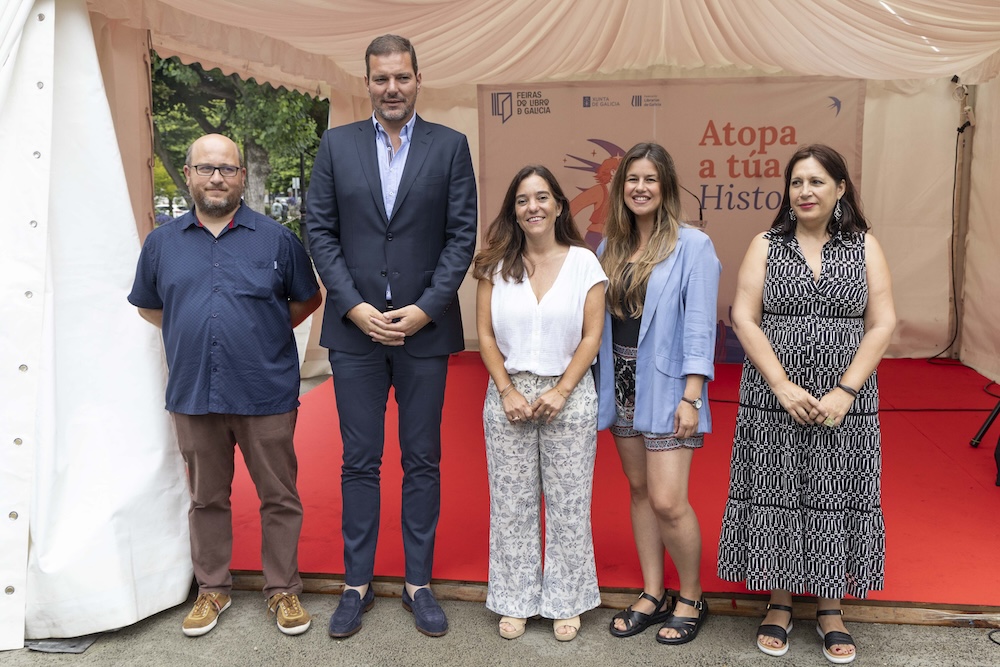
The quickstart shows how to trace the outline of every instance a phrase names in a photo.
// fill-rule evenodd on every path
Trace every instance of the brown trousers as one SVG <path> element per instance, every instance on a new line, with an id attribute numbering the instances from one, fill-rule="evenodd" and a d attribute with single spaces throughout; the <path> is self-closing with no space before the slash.
<path id="1" fill-rule="evenodd" d="M 230 498 L 234 469 L 234 448 L 238 443 L 261 502 L 262 556 L 265 595 L 270 596 L 280 592 L 301 593 L 302 585 L 297 563 L 297 552 L 303 512 L 296 486 L 297 462 L 293 446 L 293 434 L 298 410 L 281 414 L 262 416 L 249 416 L 222 414 L 188 415 L 173 413 L 180 450 L 187 466 L 191 497 L 189 528 L 194 573 L 201 593 L 212 592 L 230 593 L 232 582 L 229 566 L 231 561 L 233 536 Z"/>

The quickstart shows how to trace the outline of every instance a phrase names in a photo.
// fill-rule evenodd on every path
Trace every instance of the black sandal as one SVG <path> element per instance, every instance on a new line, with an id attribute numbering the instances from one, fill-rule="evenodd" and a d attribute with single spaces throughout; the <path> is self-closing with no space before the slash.
<path id="1" fill-rule="evenodd" d="M 793 624 L 791 616 L 793 611 L 791 606 L 768 603 L 767 608 L 768 611 L 773 609 L 790 613 L 789 621 L 786 627 L 773 624 L 762 624 L 757 627 L 757 637 L 763 636 L 773 638 L 782 642 L 782 646 L 778 648 L 767 646 L 761 643 L 759 637 L 757 640 L 757 646 L 759 650 L 768 655 L 776 657 L 784 656 L 788 651 L 789 647 L 788 638 L 788 633 L 793 629 Z"/>
<path id="2" fill-rule="evenodd" d="M 664 637 L 657 633 L 656 642 L 667 645 L 678 645 L 687 643 L 695 639 L 709 613 L 708 605 L 703 596 L 697 603 L 678 595 L 677 602 L 686 604 L 694 608 L 698 613 L 697 617 L 676 616 L 671 612 L 666 621 L 659 630 L 674 629 L 679 633 L 679 637 Z"/>
<path id="3" fill-rule="evenodd" d="M 649 614 L 636 611 L 630 606 L 614 615 L 609 626 L 610 633 L 616 637 L 630 637 L 645 631 L 650 625 L 664 621 L 670 615 L 675 603 L 670 597 L 671 603 L 664 608 L 663 604 L 668 600 L 667 590 L 659 600 L 644 592 L 639 595 L 640 599 L 645 599 L 654 604 L 654 611 Z M 622 619 L 626 627 L 626 630 L 618 630 L 615 625 L 615 619 Z"/>
<path id="4" fill-rule="evenodd" d="M 842 609 L 828 609 L 826 610 L 817 610 L 817 632 L 824 642 L 823 654 L 829 662 L 836 664 L 847 664 L 854 661 L 857 655 L 857 650 L 855 642 L 850 634 L 837 631 L 832 631 L 824 633 L 819 623 L 819 616 L 828 615 L 843 615 Z M 830 651 L 834 645 L 850 645 L 855 647 L 855 651 L 847 655 L 838 655 Z"/>

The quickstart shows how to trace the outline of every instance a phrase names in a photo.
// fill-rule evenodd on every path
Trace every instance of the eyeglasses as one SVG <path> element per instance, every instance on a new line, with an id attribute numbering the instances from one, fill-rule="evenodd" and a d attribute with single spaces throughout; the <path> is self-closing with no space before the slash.
<path id="1" fill-rule="evenodd" d="M 217 169 L 224 178 L 231 178 L 238 174 L 242 167 L 227 165 L 220 165 L 218 166 L 206 164 L 190 165 L 198 175 L 205 177 L 211 177 Z"/>

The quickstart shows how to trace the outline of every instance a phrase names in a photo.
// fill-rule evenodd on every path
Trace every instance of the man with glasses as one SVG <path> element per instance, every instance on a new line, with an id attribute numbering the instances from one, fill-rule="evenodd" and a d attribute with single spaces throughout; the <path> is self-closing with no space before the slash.
<path id="1" fill-rule="evenodd" d="M 321 299 L 312 267 L 301 243 L 287 228 L 241 204 L 247 174 L 237 145 L 225 136 L 210 134 L 197 139 L 188 150 L 184 172 L 195 209 L 153 230 L 144 242 L 130 299 L 143 318 L 162 329 L 169 372 L 165 401 L 176 427 L 179 447 L 187 466 L 191 496 L 189 523 L 193 566 L 200 594 L 181 627 L 186 636 L 201 636 L 214 629 L 220 613 L 230 606 L 232 534 L 230 495 L 234 469 L 234 447 L 238 443 L 261 501 L 262 559 L 267 604 L 281 633 L 296 635 L 306 632 L 312 620 L 297 598 L 303 589 L 296 558 L 303 509 L 296 488 L 297 463 L 292 440 L 297 413 L 299 381 L 298 357 L 292 329 L 318 307 Z"/>
<path id="2" fill-rule="evenodd" d="M 457 293 L 474 254 L 477 218 L 476 187 L 467 137 L 451 129 L 423 120 L 414 110 L 421 82 L 415 51 L 407 38 L 385 34 L 371 42 L 366 53 L 366 82 L 374 114 L 362 121 L 326 131 L 314 162 L 305 224 L 311 253 L 328 293 L 320 344 L 329 349 L 343 444 L 342 489 L 342 530 L 345 546 L 345 590 L 329 625 L 329 634 L 340 639 L 360 630 L 362 613 L 374 604 L 373 577 L 380 508 L 380 468 L 384 443 L 385 410 L 390 385 L 394 388 L 398 411 L 402 470 L 402 529 L 405 558 L 404 608 L 413 612 L 416 628 L 427 636 L 442 636 L 448 629 L 447 619 L 429 587 L 440 502 L 441 423 L 448 357 L 465 346 Z"/>

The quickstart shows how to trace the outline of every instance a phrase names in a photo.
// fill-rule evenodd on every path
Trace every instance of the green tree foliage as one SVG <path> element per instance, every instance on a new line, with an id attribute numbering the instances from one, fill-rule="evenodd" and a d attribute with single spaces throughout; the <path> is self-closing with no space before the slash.
<path id="1" fill-rule="evenodd" d="M 154 196 L 160 197 L 163 196 L 168 197 L 171 201 L 178 192 L 177 186 L 173 181 L 167 172 L 158 156 L 154 156 Z"/>
<path id="2" fill-rule="evenodd" d="M 182 171 L 186 149 L 195 138 L 207 133 L 219 133 L 231 137 L 243 149 L 248 178 L 245 200 L 254 210 L 265 211 L 264 196 L 268 191 L 285 191 L 290 185 L 291 175 L 299 176 L 300 156 L 305 156 L 302 175 L 308 177 L 319 139 L 325 126 L 327 103 L 296 92 L 243 80 L 235 75 L 226 75 L 217 69 L 206 71 L 199 64 L 185 65 L 176 58 L 161 59 L 154 53 L 152 57 L 152 81 L 154 124 L 154 149 L 166 172 L 183 195 L 189 198 Z"/>

